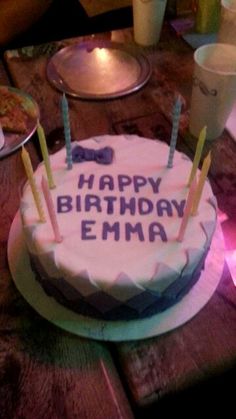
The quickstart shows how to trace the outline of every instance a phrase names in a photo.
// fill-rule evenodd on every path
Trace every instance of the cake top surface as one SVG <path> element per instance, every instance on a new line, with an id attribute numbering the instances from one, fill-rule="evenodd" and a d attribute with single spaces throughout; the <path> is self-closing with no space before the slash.
<path id="1" fill-rule="evenodd" d="M 175 150 L 173 168 L 167 168 L 169 149 L 167 145 L 155 140 L 150 140 L 135 136 L 122 135 L 114 136 L 107 135 L 72 143 L 72 147 L 80 146 L 97 151 L 109 146 L 113 152 L 112 164 L 101 164 L 95 161 L 85 161 L 73 164 L 72 170 L 67 170 L 65 148 L 50 157 L 56 188 L 51 190 L 60 230 L 63 239 L 61 243 L 55 242 L 50 222 L 43 223 L 39 222 L 37 212 L 29 186 L 25 187 L 21 206 L 21 210 L 26 228 L 26 235 L 28 230 L 33 252 L 40 255 L 50 271 L 49 256 L 54 258 L 55 263 L 66 276 L 83 276 L 89 278 L 91 284 L 109 288 L 115 281 L 126 284 L 135 282 L 138 287 L 142 287 L 148 279 L 151 287 L 158 277 L 172 281 L 187 267 L 191 269 L 192 262 L 199 260 L 205 251 L 215 227 L 216 217 L 216 205 L 208 180 L 205 184 L 197 216 L 190 217 L 183 242 L 178 242 L 177 238 L 189 189 L 187 183 L 193 163 L 184 155 Z M 36 182 L 40 190 L 41 177 L 46 173 L 42 163 L 35 172 Z M 58 275 L 53 269 L 52 275 Z M 160 290 L 163 285 L 159 283 Z"/>

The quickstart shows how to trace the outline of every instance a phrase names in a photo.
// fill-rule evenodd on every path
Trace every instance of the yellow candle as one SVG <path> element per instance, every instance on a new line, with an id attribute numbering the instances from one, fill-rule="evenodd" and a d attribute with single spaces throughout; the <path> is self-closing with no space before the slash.
<path id="1" fill-rule="evenodd" d="M 191 213 L 196 186 L 196 178 L 194 178 L 191 184 L 188 195 L 184 211 L 184 213 L 180 227 L 177 238 L 177 241 L 182 242 L 183 240 L 186 229 Z"/>
<path id="2" fill-rule="evenodd" d="M 193 202 L 192 215 L 196 215 L 201 197 L 203 189 L 211 163 L 211 153 L 210 151 L 206 157 L 205 157 L 202 168 L 201 172 L 197 186 L 194 197 Z"/>
<path id="3" fill-rule="evenodd" d="M 194 158 L 192 168 L 188 182 L 188 184 L 186 185 L 190 186 L 195 175 L 197 171 L 198 167 L 201 157 L 203 147 L 205 142 L 206 136 L 206 127 L 204 127 L 200 132 L 198 141 Z"/>
<path id="4" fill-rule="evenodd" d="M 39 122 L 38 126 L 37 131 L 39 139 L 40 145 L 41 150 L 44 162 L 48 180 L 49 185 L 50 189 L 54 188 L 55 186 L 52 174 L 49 156 L 47 147 L 46 140 L 43 128 Z"/>
<path id="5" fill-rule="evenodd" d="M 28 179 L 32 192 L 36 207 L 39 215 L 40 221 L 44 222 L 46 221 L 40 197 L 36 184 L 34 177 L 33 170 L 29 154 L 25 149 L 23 146 L 21 155 L 25 170 Z"/>

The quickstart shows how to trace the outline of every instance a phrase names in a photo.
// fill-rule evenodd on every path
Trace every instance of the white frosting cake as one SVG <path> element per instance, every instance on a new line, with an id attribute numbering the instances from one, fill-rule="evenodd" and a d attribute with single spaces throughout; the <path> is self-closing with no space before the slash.
<path id="1" fill-rule="evenodd" d="M 50 157 L 53 175 L 56 186 L 51 192 L 55 208 L 62 241 L 57 243 L 48 217 L 45 223 L 40 222 L 29 184 L 24 188 L 21 205 L 22 222 L 27 246 L 30 254 L 33 270 L 46 292 L 54 297 L 62 304 L 82 314 L 110 320 L 136 318 L 148 316 L 165 309 L 180 300 L 199 278 L 209 248 L 216 224 L 216 203 L 208 180 L 205 184 L 197 215 L 190 217 L 185 233 L 183 242 L 179 242 L 177 238 L 189 189 L 187 183 L 193 163 L 184 155 L 175 150 L 173 168 L 167 168 L 169 146 L 158 141 L 145 139 L 137 136 L 111 136 L 107 135 L 86 140 L 79 143 L 72 142 L 74 163 L 71 170 L 67 169 L 65 148 Z M 35 179 L 40 191 L 42 177 L 46 172 L 42 163 L 35 172 Z M 110 164 L 103 164 L 103 149 L 108 147 L 108 155 L 113 158 Z M 85 158 L 91 161 L 79 161 Z"/>

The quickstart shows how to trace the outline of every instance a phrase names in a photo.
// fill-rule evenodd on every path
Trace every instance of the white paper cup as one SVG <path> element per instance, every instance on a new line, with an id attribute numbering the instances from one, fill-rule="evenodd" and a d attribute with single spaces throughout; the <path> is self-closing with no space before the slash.
<path id="1" fill-rule="evenodd" d="M 221 0 L 221 5 L 220 24 L 217 41 L 221 43 L 227 43 L 236 45 L 236 0 Z"/>
<path id="2" fill-rule="evenodd" d="M 197 49 L 194 54 L 194 69 L 192 93 L 190 108 L 190 117 L 189 128 L 190 132 L 193 136 L 198 137 L 201 130 L 205 125 L 207 128 L 207 140 L 213 140 L 220 136 L 223 131 L 236 99 L 236 46 L 227 44 L 214 43 L 205 45 Z"/>
<path id="3" fill-rule="evenodd" d="M 159 40 L 164 18 L 165 9 L 166 9 L 167 0 L 133 0 L 133 17 L 134 35 L 134 39 L 137 44 L 144 46 L 150 46 L 156 44 Z"/>

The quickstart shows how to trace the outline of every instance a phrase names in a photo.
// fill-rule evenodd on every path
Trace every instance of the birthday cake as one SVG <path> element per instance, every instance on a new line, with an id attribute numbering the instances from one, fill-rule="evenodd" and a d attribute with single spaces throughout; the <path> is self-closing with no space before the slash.
<path id="1" fill-rule="evenodd" d="M 216 226 L 217 218 L 216 201 L 208 181 L 205 182 L 197 214 L 189 216 L 183 239 L 178 239 L 189 189 L 187 185 L 193 162 L 186 156 L 175 150 L 172 168 L 167 167 L 169 148 L 166 144 L 132 135 L 109 136 L 105 135 L 82 141 L 72 143 L 72 168 L 68 169 L 66 162 L 66 150 L 62 149 L 49 158 L 56 187 L 50 190 L 60 233 L 61 240 L 56 240 L 47 213 L 47 209 L 42 198 L 46 222 L 40 222 L 30 186 L 26 184 L 23 191 L 20 209 L 25 240 L 29 252 L 32 269 L 45 292 L 64 306 L 83 315 L 108 320 L 134 319 L 147 317 L 164 310 L 181 300 L 200 277 Z M 41 180 L 45 173 L 44 164 L 40 164 L 34 174 L 36 184 L 41 195 Z"/>

